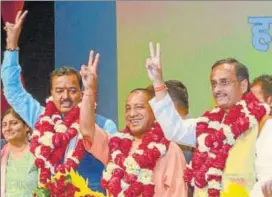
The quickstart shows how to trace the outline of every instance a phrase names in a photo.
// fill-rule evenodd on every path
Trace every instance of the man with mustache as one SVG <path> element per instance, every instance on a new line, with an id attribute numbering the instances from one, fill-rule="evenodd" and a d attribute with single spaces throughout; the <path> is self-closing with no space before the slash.
<path id="1" fill-rule="evenodd" d="M 183 171 L 186 166 L 186 162 L 183 153 L 177 145 L 166 140 L 158 123 L 156 123 L 154 116 L 148 102 L 154 95 L 146 89 L 136 89 L 130 92 L 127 99 L 125 107 L 125 114 L 126 128 L 122 131 L 111 137 L 102 129 L 95 125 L 94 116 L 95 93 L 97 76 L 96 71 L 97 64 L 90 64 L 87 66 L 83 66 L 80 72 L 83 80 L 84 90 L 80 115 L 80 126 L 84 141 L 85 148 L 103 163 L 106 167 L 103 173 L 101 184 L 106 189 L 109 197 L 140 197 L 187 197 L 187 187 L 183 180 Z"/>
<path id="2" fill-rule="evenodd" d="M 262 129 L 260 133 L 257 141 L 256 158 L 255 165 L 256 163 L 256 172 L 257 182 L 254 187 L 254 188 L 251 192 L 252 197 L 258 196 L 262 196 L 262 192 L 265 197 L 272 196 L 272 155 L 271 151 L 272 147 L 271 143 L 272 139 L 272 134 L 271 130 L 266 129 Z M 260 102 L 267 103 L 272 110 L 272 75 L 262 75 L 255 78 L 251 84 L 251 90 L 255 96 L 259 99 Z M 265 127 L 272 128 L 272 119 L 271 114 L 259 125 L 263 127 L 265 122 Z"/>
<path id="3" fill-rule="evenodd" d="M 81 77 L 77 71 L 71 67 L 62 67 L 52 72 L 50 79 L 51 105 L 45 108 L 29 94 L 25 90 L 22 85 L 20 79 L 21 68 L 18 61 L 18 42 L 23 22 L 27 14 L 27 10 L 23 12 L 19 11 L 16 18 L 15 24 L 7 23 L 5 27 L 7 34 L 7 49 L 4 56 L 4 60 L 1 69 L 5 95 L 7 100 L 14 109 L 25 121 L 31 128 L 36 128 L 33 134 L 31 145 L 31 150 L 37 158 L 36 161 L 49 164 L 60 171 L 73 168 L 79 172 L 87 180 L 92 190 L 105 191 L 101 188 L 100 183 L 103 167 L 102 163 L 93 157 L 92 155 L 85 151 L 83 145 L 80 147 L 80 137 L 75 133 L 68 135 L 69 129 L 72 129 L 71 125 L 75 125 L 79 118 L 79 110 L 77 106 L 81 100 L 82 96 L 82 90 L 81 92 L 82 82 Z M 97 114 L 95 114 L 95 120 L 97 124 L 111 134 L 114 134 L 117 130 L 115 123 L 111 120 Z M 41 165 L 40 182 L 45 182 L 51 176 L 51 172 L 46 168 Z M 52 137 L 52 141 L 48 144 L 42 140 L 45 136 Z M 53 137 L 51 133 L 46 131 L 48 129 L 53 133 L 59 133 Z M 39 152 L 39 147 L 43 146 L 45 150 Z M 46 153 L 53 151 L 49 158 Z M 42 126 L 47 122 L 50 127 Z M 89 57 L 93 57 L 93 52 L 91 52 Z M 99 57 L 96 57 L 97 63 Z M 48 113 L 52 113 L 49 117 Z M 60 119 L 56 122 L 56 118 Z"/>
<path id="4" fill-rule="evenodd" d="M 150 56 L 146 62 L 146 67 L 148 75 L 154 86 L 156 96 L 150 102 L 157 121 L 161 124 L 163 131 L 168 139 L 181 144 L 186 144 L 196 147 L 192 159 L 192 163 L 185 172 L 185 181 L 195 187 L 194 197 L 219 197 L 222 191 L 227 191 L 230 184 L 236 183 L 250 191 L 253 187 L 255 183 L 255 146 L 258 134 L 258 123 L 269 114 L 270 108 L 266 105 L 259 103 L 253 94 L 249 92 L 249 75 L 246 66 L 234 59 L 230 58 L 217 61 L 212 67 L 210 78 L 211 86 L 214 99 L 217 105 L 213 110 L 205 112 L 201 117 L 195 120 L 183 120 L 178 114 L 169 96 L 163 77 L 160 56 L 160 45 L 157 43 L 156 54 L 152 43 L 150 43 Z M 272 129 L 264 126 L 263 129 Z M 243 156 L 240 155 L 243 151 Z"/>

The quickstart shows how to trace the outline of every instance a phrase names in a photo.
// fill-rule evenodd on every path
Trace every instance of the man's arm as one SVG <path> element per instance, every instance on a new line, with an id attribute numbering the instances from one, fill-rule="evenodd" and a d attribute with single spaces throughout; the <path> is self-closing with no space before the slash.
<path id="1" fill-rule="evenodd" d="M 95 123 L 95 94 L 97 79 L 97 67 L 99 59 L 99 53 L 94 57 L 94 52 L 91 50 L 90 54 L 88 66 L 82 65 L 80 73 L 82 80 L 84 88 L 84 92 L 81 104 L 80 115 L 80 129 L 83 136 L 83 140 L 85 149 L 98 159 L 105 165 L 108 163 L 109 157 L 109 149 L 108 145 L 109 137 L 107 133 L 101 129 Z"/>
<path id="2" fill-rule="evenodd" d="M 176 110 L 172 101 L 168 93 L 167 93 L 165 97 L 161 100 L 156 102 L 156 98 L 154 98 L 150 101 L 149 102 L 151 106 L 154 113 L 156 119 L 161 126 L 166 138 L 171 141 L 181 144 L 193 147 L 197 146 L 196 145 L 196 119 L 189 119 L 183 120 Z"/>
<path id="3" fill-rule="evenodd" d="M 180 116 L 176 110 L 174 105 L 171 99 L 168 94 L 167 88 L 164 81 L 163 77 L 161 59 L 160 49 L 160 45 L 161 44 L 157 43 L 155 51 L 153 43 L 149 43 L 150 53 L 150 57 L 146 61 L 146 65 L 145 65 L 149 79 L 151 80 L 155 91 L 155 97 L 149 102 L 152 108 L 157 121 L 159 122 L 167 139 L 177 143 L 182 144 L 189 146 L 196 147 L 196 120 L 183 120 Z"/>
<path id="4" fill-rule="evenodd" d="M 19 36 L 21 31 L 22 25 L 28 11 L 23 12 L 19 11 L 16 17 L 15 24 L 6 23 L 5 29 L 7 33 L 7 50 L 14 50 L 12 51 L 5 51 L 3 63 L 1 69 L 1 73 L 3 85 L 4 93 L 6 98 L 8 102 L 13 108 L 25 121 L 33 129 L 37 120 L 40 115 L 44 110 L 44 109 L 37 100 L 34 99 L 30 94 L 26 92 L 22 85 L 20 78 L 21 67 L 20 67 L 18 59 L 18 44 Z"/>

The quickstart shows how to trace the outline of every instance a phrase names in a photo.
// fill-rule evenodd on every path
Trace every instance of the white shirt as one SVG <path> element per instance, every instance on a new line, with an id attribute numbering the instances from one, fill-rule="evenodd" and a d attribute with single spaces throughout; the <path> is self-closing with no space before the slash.
<path id="1" fill-rule="evenodd" d="M 265 123 L 259 136 L 257 140 L 256 147 L 256 156 L 255 165 L 257 181 L 253 189 L 250 194 L 251 197 L 263 197 L 262 190 L 261 188 L 264 183 L 269 180 L 272 180 L 272 119 L 268 119 Z"/>
<path id="2" fill-rule="evenodd" d="M 189 146 L 196 147 L 196 127 L 197 119 L 189 119 L 183 120 L 176 110 L 174 105 L 168 93 L 162 100 L 156 102 L 156 98 L 151 99 L 149 102 L 154 113 L 156 119 L 161 126 L 166 138 L 171 141 L 181 144 Z M 255 163 L 256 171 L 257 181 L 252 190 L 250 194 L 251 197 L 263 197 L 261 187 L 266 180 L 272 179 L 272 119 L 268 119 L 262 129 L 260 136 L 258 138 L 256 146 L 256 153 L 257 155 Z"/>

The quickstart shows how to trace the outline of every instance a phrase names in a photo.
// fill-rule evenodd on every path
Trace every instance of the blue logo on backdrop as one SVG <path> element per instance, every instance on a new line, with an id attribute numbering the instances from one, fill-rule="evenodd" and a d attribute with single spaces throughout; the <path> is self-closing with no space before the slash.
<path id="1" fill-rule="evenodd" d="M 268 51 L 272 40 L 272 36 L 270 34 L 269 29 L 270 31 L 270 26 L 272 23 L 272 16 L 270 17 L 248 17 L 248 23 L 252 24 L 252 43 L 253 47 L 259 51 L 266 52 Z"/>

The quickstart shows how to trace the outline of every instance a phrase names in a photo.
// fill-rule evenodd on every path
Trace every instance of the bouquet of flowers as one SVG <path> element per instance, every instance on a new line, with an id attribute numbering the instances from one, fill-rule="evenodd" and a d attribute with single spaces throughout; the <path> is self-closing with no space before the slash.
<path id="1" fill-rule="evenodd" d="M 88 181 L 87 181 L 76 172 L 73 169 L 68 172 L 64 173 L 59 172 L 54 176 L 50 178 L 52 179 L 45 184 L 41 184 L 33 191 L 34 197 L 104 197 L 104 194 L 97 192 L 92 191 L 88 186 Z"/>

